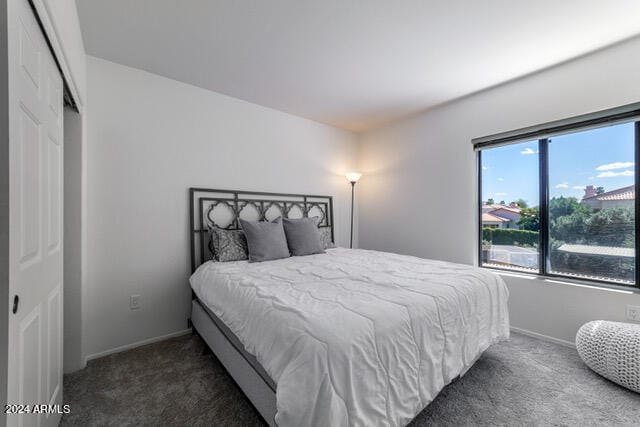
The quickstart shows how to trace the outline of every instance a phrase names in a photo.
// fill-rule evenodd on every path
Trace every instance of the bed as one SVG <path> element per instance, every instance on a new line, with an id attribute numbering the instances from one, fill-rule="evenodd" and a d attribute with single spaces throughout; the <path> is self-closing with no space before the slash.
<path id="1" fill-rule="evenodd" d="M 194 329 L 211 348 L 269 425 L 286 426 L 321 425 L 406 425 L 433 400 L 441 389 L 457 377 L 464 374 L 490 345 L 509 336 L 506 286 L 500 277 L 490 272 L 469 266 L 375 251 L 339 248 L 327 249 L 326 253 L 258 263 L 239 261 L 222 263 L 209 261 L 210 249 L 207 240 L 207 225 L 214 222 L 233 229 L 240 217 L 267 219 L 279 215 L 292 217 L 318 214 L 320 231 L 333 238 L 332 198 L 323 196 L 272 194 L 199 189 L 190 189 L 193 276 L 190 281 L 194 296 L 191 322 Z"/>

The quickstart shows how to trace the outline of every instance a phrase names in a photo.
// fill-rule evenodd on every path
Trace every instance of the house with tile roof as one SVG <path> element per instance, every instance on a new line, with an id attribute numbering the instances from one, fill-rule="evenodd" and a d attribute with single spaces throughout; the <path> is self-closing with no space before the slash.
<path id="1" fill-rule="evenodd" d="M 592 185 L 590 185 L 585 188 L 585 194 L 581 202 L 595 210 L 618 207 L 621 207 L 633 209 L 635 202 L 635 186 L 633 185 L 616 189 L 598 194 L 596 188 Z"/>
<path id="2" fill-rule="evenodd" d="M 482 223 L 483 227 L 498 228 L 507 228 L 506 226 L 511 220 L 494 215 L 490 213 L 482 213 Z"/>
<path id="3" fill-rule="evenodd" d="M 491 211 L 505 206 L 502 204 L 493 204 L 483 203 L 482 206 L 482 211 L 483 213 L 487 213 Z"/>
<path id="4" fill-rule="evenodd" d="M 484 227 L 503 228 L 508 228 L 515 229 L 519 228 L 517 223 L 521 216 L 521 208 L 514 204 L 509 205 L 493 204 L 483 204 L 482 209 L 482 222 Z"/>

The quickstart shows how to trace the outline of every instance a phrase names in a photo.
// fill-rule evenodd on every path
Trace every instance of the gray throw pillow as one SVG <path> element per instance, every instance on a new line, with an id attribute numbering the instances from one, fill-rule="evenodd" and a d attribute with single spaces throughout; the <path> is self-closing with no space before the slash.
<path id="1" fill-rule="evenodd" d="M 289 219 L 285 218 L 283 222 L 287 243 L 291 254 L 295 256 L 300 256 L 324 253 L 323 245 L 320 239 L 320 235 L 318 229 L 318 222 L 319 218 L 309 218 Z"/>
<path id="2" fill-rule="evenodd" d="M 244 232 L 241 230 L 228 230 L 213 226 L 210 231 L 211 235 L 214 260 L 221 262 L 237 261 L 242 260 L 247 260 L 248 256 L 248 251 L 246 238 Z"/>
<path id="3" fill-rule="evenodd" d="M 259 262 L 290 257 L 290 255 L 284 231 L 281 218 L 278 218 L 272 222 L 260 221 L 248 221 L 240 219 L 241 226 L 247 240 L 249 262 Z"/>

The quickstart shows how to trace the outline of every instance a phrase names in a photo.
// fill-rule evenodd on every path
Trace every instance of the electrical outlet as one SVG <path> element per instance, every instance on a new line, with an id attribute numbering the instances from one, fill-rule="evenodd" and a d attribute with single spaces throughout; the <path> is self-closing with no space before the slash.
<path id="1" fill-rule="evenodd" d="M 628 319 L 633 321 L 640 322 L 640 306 L 637 306 L 627 305 L 627 317 Z"/>
<path id="2" fill-rule="evenodd" d="M 130 308 L 131 310 L 140 309 L 141 307 L 141 302 L 140 300 L 141 296 L 139 295 L 131 295 L 130 298 Z"/>

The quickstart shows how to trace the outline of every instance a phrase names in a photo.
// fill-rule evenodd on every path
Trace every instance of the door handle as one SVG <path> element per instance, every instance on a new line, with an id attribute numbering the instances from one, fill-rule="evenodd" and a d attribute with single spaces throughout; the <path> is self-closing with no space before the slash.
<path id="1" fill-rule="evenodd" d="M 16 314 L 18 310 L 19 302 L 19 296 L 17 295 L 15 295 L 13 301 L 13 308 L 12 310 L 13 314 Z"/>

